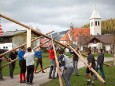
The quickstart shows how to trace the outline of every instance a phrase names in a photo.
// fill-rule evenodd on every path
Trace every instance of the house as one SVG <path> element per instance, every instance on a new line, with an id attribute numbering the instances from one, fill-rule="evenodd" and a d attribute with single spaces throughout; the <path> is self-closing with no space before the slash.
<path id="1" fill-rule="evenodd" d="M 76 44 L 77 46 L 78 36 L 89 36 L 90 34 L 90 29 L 88 28 L 70 28 L 70 30 L 65 34 L 64 34 L 60 40 L 60 42 L 66 45 L 69 44 Z"/>
<path id="2" fill-rule="evenodd" d="M 0 34 L 0 49 L 6 49 L 10 50 L 16 47 L 25 43 L 26 43 L 27 37 L 27 31 L 25 30 L 17 30 L 13 31 L 8 31 L 4 32 L 1 36 Z M 32 47 L 38 46 L 40 43 L 39 39 L 37 40 L 33 43 L 32 42 Z M 40 36 L 39 35 L 33 32 L 32 33 L 32 38 L 36 37 Z"/>
<path id="3" fill-rule="evenodd" d="M 106 35 L 105 33 L 105 35 L 101 35 L 101 17 L 97 9 L 95 8 L 94 8 L 90 18 L 90 28 L 79 28 L 71 27 L 69 31 L 65 34 L 63 36 L 60 40 L 60 42 L 66 45 L 69 44 L 77 44 L 75 45 L 79 46 L 80 50 L 82 50 L 88 47 L 90 47 L 95 50 L 96 49 L 104 48 L 106 52 L 107 51 L 108 51 L 112 49 L 111 44 L 112 46 L 113 40 L 113 38 L 111 34 L 110 35 Z"/>
<path id="4" fill-rule="evenodd" d="M 79 36 L 78 45 L 79 45 L 81 50 L 84 50 L 84 48 L 89 47 L 93 50 L 99 49 L 103 49 L 102 48 L 106 51 L 110 51 L 112 48 L 113 40 L 113 36 L 110 34 L 106 35 L 94 35 L 96 36 L 93 35 L 88 37 L 84 36 Z"/>

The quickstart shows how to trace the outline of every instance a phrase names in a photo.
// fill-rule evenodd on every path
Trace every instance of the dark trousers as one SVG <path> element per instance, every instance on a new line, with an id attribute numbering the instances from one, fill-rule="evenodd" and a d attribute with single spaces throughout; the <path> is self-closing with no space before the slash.
<path id="1" fill-rule="evenodd" d="M 27 82 L 33 83 L 31 82 L 33 82 L 34 72 L 34 65 L 29 65 L 31 66 L 27 66 Z"/>
<path id="2" fill-rule="evenodd" d="M 70 67 L 65 70 L 63 72 L 62 76 L 65 82 L 66 86 L 71 86 L 70 80 L 71 74 L 72 74 L 74 69 L 72 68 L 74 67 Z"/>
<path id="3" fill-rule="evenodd" d="M 42 58 L 38 58 L 36 61 L 36 69 L 40 63 L 41 68 L 43 68 L 42 63 Z"/>
<path id="4" fill-rule="evenodd" d="M 0 79 L 2 79 L 3 78 L 2 73 L 2 69 L 1 65 L 2 67 L 2 62 L 0 62 Z"/>
<path id="5" fill-rule="evenodd" d="M 73 62 L 73 66 L 75 73 L 75 75 L 78 75 L 79 74 L 78 69 L 78 60 L 74 61 Z"/>
<path id="6" fill-rule="evenodd" d="M 103 64 L 99 66 L 101 67 L 100 68 L 98 67 L 98 63 L 95 68 L 96 72 L 97 72 L 99 68 L 103 79 L 105 79 L 105 76 L 103 68 Z M 96 75 L 95 78 L 96 79 L 97 79 Z"/>
<path id="7" fill-rule="evenodd" d="M 10 77 L 13 78 L 13 74 L 15 67 L 15 62 L 14 62 L 10 64 L 9 67 Z"/>
<path id="8" fill-rule="evenodd" d="M 19 63 L 20 69 L 20 73 L 25 73 L 26 71 L 26 60 L 20 60 Z"/>
<path id="9" fill-rule="evenodd" d="M 52 78 L 50 77 L 55 78 L 56 66 L 54 65 L 53 67 L 51 64 L 49 74 L 49 78 Z M 52 72 L 53 72 L 53 73 L 52 74 Z"/>

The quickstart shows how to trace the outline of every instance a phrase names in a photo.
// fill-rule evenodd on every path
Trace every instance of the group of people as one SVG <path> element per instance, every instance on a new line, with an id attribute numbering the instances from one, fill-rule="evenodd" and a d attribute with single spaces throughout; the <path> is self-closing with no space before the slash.
<path id="1" fill-rule="evenodd" d="M 38 50 L 34 52 L 31 47 L 28 47 L 26 50 L 25 47 L 21 47 L 21 49 L 17 52 L 15 51 L 17 50 L 15 50 L 11 52 L 10 51 L 9 57 L 9 61 L 13 61 L 15 58 L 16 60 L 17 54 L 19 59 L 20 73 L 20 83 L 25 83 L 26 81 L 26 83 L 31 85 L 33 84 L 34 72 L 37 73 L 37 68 L 40 63 L 42 73 L 45 73 L 43 69 L 42 58 L 42 52 L 40 48 L 38 48 Z M 59 48 L 58 50 L 57 48 L 58 58 L 58 59 L 60 71 L 64 80 L 66 84 L 66 86 L 71 86 L 70 79 L 71 75 L 73 72 L 74 71 L 76 76 L 79 76 L 78 65 L 79 58 L 76 54 L 75 52 L 71 51 L 69 52 L 72 54 L 73 60 L 73 66 L 70 62 L 70 60 L 64 53 L 64 48 Z M 97 78 L 94 74 L 90 69 L 91 67 L 97 71 L 99 70 L 97 69 L 100 69 L 102 76 L 103 79 L 105 79 L 105 77 L 103 68 L 104 56 L 102 48 L 101 50 L 100 48 L 97 60 L 97 64 L 95 64 L 96 62 L 94 56 L 91 52 L 91 50 L 88 50 L 87 62 L 89 66 L 89 67 L 86 68 L 86 73 L 87 83 L 86 83 L 87 85 L 92 84 L 90 85 L 94 86 L 94 79 L 98 79 Z M 47 78 L 51 79 L 55 79 L 56 77 L 56 67 L 55 56 L 54 51 L 52 46 L 50 46 L 48 51 L 49 55 L 50 64 L 49 77 Z M 11 78 L 15 78 L 13 77 L 13 73 L 15 66 L 15 61 L 13 62 L 9 65 L 10 75 Z M 2 57 L 0 57 L 0 79 L 3 79 L 1 71 L 2 71 L 1 65 Z M 36 65 L 34 68 L 34 57 L 36 57 Z M 78 52 L 79 54 L 79 48 L 77 48 L 79 47 L 75 48 L 76 52 Z M 27 70 L 27 74 L 26 76 L 26 72 Z M 57 75 L 58 77 L 58 74 Z"/>

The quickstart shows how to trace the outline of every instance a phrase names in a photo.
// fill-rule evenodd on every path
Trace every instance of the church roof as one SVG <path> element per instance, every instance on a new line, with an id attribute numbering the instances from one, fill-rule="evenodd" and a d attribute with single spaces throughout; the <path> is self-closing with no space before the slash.
<path id="1" fill-rule="evenodd" d="M 95 8 L 94 8 L 91 16 L 90 19 L 98 18 L 102 18 L 101 17 L 97 9 Z"/>

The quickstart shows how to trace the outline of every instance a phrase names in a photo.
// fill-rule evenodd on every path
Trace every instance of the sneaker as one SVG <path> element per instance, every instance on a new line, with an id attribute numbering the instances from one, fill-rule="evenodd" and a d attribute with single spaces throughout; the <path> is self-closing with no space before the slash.
<path id="1" fill-rule="evenodd" d="M 52 77 L 52 79 L 55 79 L 55 77 Z"/>
<path id="2" fill-rule="evenodd" d="M 14 79 L 14 77 L 9 77 L 12 79 Z"/>
<path id="3" fill-rule="evenodd" d="M 24 81 L 20 81 L 20 83 L 27 83 Z"/>
<path id="4" fill-rule="evenodd" d="M 33 83 L 29 83 L 29 85 L 33 85 Z"/>
<path id="5" fill-rule="evenodd" d="M 52 77 L 47 77 L 50 79 L 52 79 Z"/>
<path id="6" fill-rule="evenodd" d="M 45 73 L 43 70 L 42 73 Z"/>
<path id="7" fill-rule="evenodd" d="M 4 81 L 4 78 L 0 78 L 0 81 Z"/>
<path id="8" fill-rule="evenodd" d="M 79 74 L 76 74 L 76 76 L 79 76 Z"/>
<path id="9" fill-rule="evenodd" d="M 26 84 L 29 84 L 29 82 L 26 82 Z"/>
<path id="10" fill-rule="evenodd" d="M 91 82 L 89 81 L 87 81 L 86 85 L 91 85 Z"/>
<path id="11" fill-rule="evenodd" d="M 94 83 L 91 83 L 91 86 L 95 86 Z"/>

